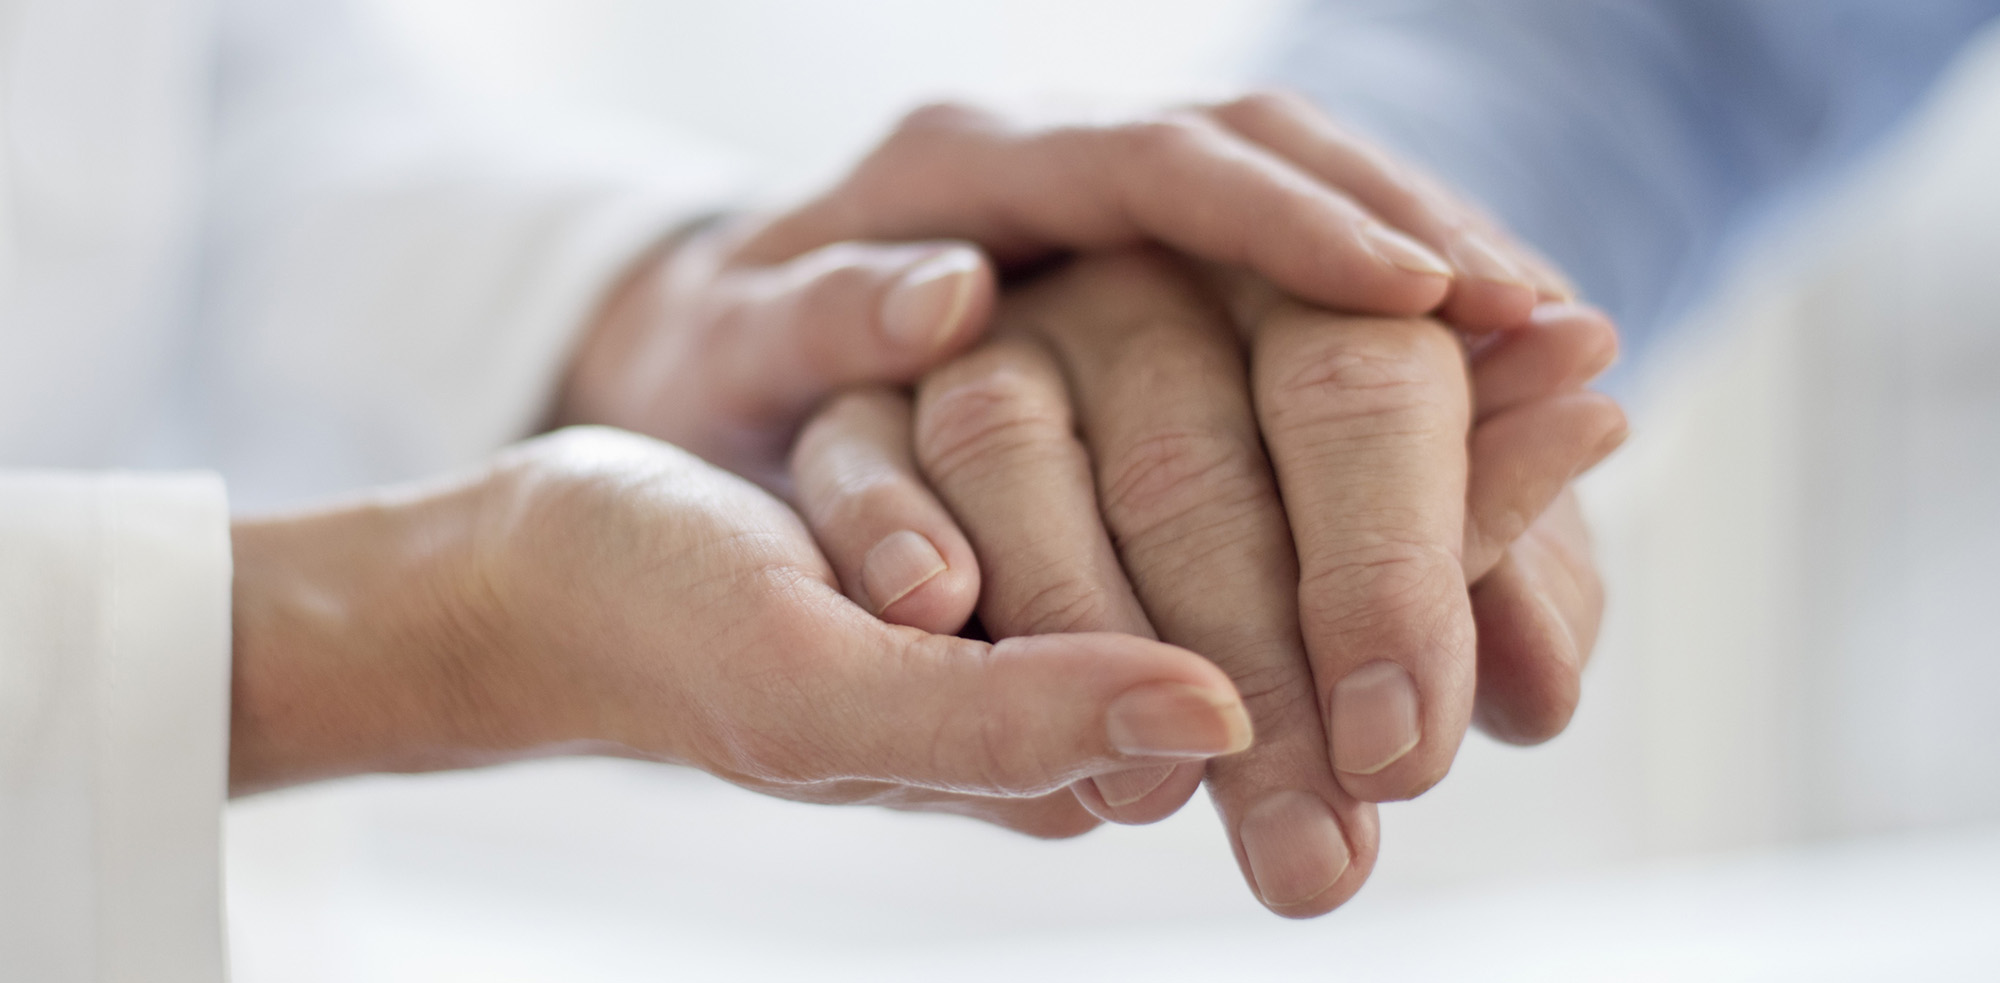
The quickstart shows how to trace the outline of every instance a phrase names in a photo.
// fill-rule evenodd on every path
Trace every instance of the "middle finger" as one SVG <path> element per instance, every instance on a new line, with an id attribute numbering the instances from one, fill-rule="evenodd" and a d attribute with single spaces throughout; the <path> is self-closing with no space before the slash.
<path id="1" fill-rule="evenodd" d="M 1368 876 L 1378 834 L 1373 808 L 1345 794 L 1335 782 L 1297 618 L 1297 574 L 1289 529 L 1258 435 L 1240 345 L 1223 312 L 1197 292 L 1183 266 L 1157 254 L 1131 253 L 1084 259 L 1030 296 L 1025 320 L 1061 354 L 1095 466 L 1103 516 L 1150 620 L 1163 635 L 1208 657 L 1232 676 L 1251 714 L 1258 739 L 1250 750 L 1209 763 L 1210 788 L 1246 878 L 1267 907 L 1289 916 L 1319 915 L 1346 900 Z"/>
<path id="2" fill-rule="evenodd" d="M 919 388 L 915 432 L 917 456 L 932 487 L 951 508 L 973 544 L 984 578 L 979 607 L 982 624 L 996 638 L 1057 632 L 1114 631 L 1154 638 L 1153 629 L 1130 587 L 1097 514 L 1088 454 L 1076 437 L 1059 369 L 1039 342 L 1017 335 L 1002 337 L 926 378 Z M 1100 816 L 1127 822 L 1148 822 L 1162 818 L 1183 804 L 1200 782 L 1201 766 L 1186 762 L 1114 772 L 1081 781 L 1073 788 L 1079 800 Z"/>
<path id="3" fill-rule="evenodd" d="M 1253 391 L 1297 545 L 1300 622 L 1329 736 L 1332 760 L 1342 786 L 1361 799 L 1380 801 L 1419 795 L 1447 772 L 1472 715 L 1475 678 L 1475 635 L 1461 553 L 1465 525 L 1470 409 L 1463 352 L 1454 335 L 1434 322 L 1340 317 L 1284 301 L 1253 324 Z"/>

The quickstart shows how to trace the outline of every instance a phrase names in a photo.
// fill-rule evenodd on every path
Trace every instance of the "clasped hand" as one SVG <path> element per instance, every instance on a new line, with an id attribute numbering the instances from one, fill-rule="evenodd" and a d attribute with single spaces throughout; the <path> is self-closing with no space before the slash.
<path id="1" fill-rule="evenodd" d="M 1566 723 L 1601 608 L 1585 534 L 1566 485 L 1623 437 L 1618 408 L 1581 388 L 1616 352 L 1608 322 L 1567 302 L 1560 277 L 1469 209 L 1288 97 L 1258 97 L 1121 126 L 1019 130 L 959 107 L 922 111 L 840 185 L 791 213 L 693 230 L 635 269 L 587 334 L 553 416 L 667 437 L 708 460 L 631 433 L 577 428 L 521 445 L 482 471 L 308 515 L 239 524 L 233 789 L 242 792 L 358 771 L 453 768 L 546 753 L 608 753 L 686 764 L 785 798 L 959 812 L 1042 836 L 1073 835 L 1099 821 L 1151 822 L 1181 807 L 1206 775 L 1250 885 L 1273 911 L 1303 917 L 1336 907 L 1365 881 L 1378 842 L 1373 802 L 1419 794 L 1442 777 L 1472 719 L 1506 740 L 1542 740 Z M 1082 255 L 1001 295 L 994 265 L 1018 268 Z M 955 636 L 975 611 L 994 644 Z"/>
<path id="2" fill-rule="evenodd" d="M 1004 300 L 994 340 L 920 382 L 914 402 L 886 389 L 843 395 L 804 433 L 793 461 L 801 507 L 854 599 L 894 621 L 948 632 L 976 612 L 995 638 L 1097 630 L 1159 638 L 1202 654 L 1227 671 L 1248 708 L 1258 738 L 1246 752 L 1209 761 L 1102 773 L 1044 801 L 1030 832 L 1077 832 L 1101 819 L 1147 823 L 1180 808 L 1205 774 L 1248 878 L 1264 903 L 1285 914 L 1320 914 L 1358 889 L 1375 854 L 1376 818 L 1369 803 L 1417 795 L 1442 778 L 1472 717 L 1506 740 L 1539 741 L 1566 723 L 1597 619 L 1597 589 L 1567 481 L 1613 448 L 1624 427 L 1615 405 L 1576 386 L 1611 356 L 1610 325 L 1579 307 L 1551 305 L 1468 364 L 1457 337 L 1435 321 L 1337 316 L 1240 284 L 1226 305 L 1185 264 L 1154 252 L 1090 256 Z"/>

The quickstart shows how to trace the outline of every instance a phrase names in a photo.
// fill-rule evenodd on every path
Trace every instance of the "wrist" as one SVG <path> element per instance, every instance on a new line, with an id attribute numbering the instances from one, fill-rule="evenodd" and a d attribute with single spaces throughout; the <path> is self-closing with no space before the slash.
<path id="1" fill-rule="evenodd" d="M 232 532 L 235 572 L 230 786 L 236 795 L 310 781 L 378 771 L 422 771 L 482 764 L 517 756 L 535 744 L 534 736 L 513 731 L 495 682 L 508 679 L 494 608 L 486 602 L 476 531 L 484 490 L 478 483 L 419 498 L 379 498 L 307 515 L 235 522 Z"/>

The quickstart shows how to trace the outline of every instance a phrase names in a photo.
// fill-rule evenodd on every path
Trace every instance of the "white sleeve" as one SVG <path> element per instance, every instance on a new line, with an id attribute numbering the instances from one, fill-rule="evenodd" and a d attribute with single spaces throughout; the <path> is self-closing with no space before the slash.
<path id="1" fill-rule="evenodd" d="M 342 0 L 228 0 L 224 9 L 215 166 L 202 308 L 203 370 L 219 373 L 202 386 L 205 426 L 223 445 L 207 458 L 221 461 L 242 507 L 263 508 L 267 492 L 317 494 L 331 487 L 399 480 L 469 463 L 533 431 L 544 418 L 573 342 L 619 275 L 685 221 L 718 209 L 735 190 L 731 158 L 695 140 L 546 107 L 529 108 L 463 96 L 391 59 Z"/>
<path id="2" fill-rule="evenodd" d="M 41 983 L 217 983 L 224 975 L 219 827 L 226 790 L 231 652 L 231 556 L 227 505 L 221 481 L 213 476 L 0 472 L 0 978 Z"/>

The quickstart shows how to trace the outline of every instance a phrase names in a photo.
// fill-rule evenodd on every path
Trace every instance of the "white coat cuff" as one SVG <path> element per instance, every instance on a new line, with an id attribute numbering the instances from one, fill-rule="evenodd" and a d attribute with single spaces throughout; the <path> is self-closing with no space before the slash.
<path id="1" fill-rule="evenodd" d="M 231 647 L 232 566 L 226 496 L 220 479 L 208 474 L 145 475 L 0 472 L 0 794 L 0 962 L 14 978 L 57 981 L 218 981 L 225 973 L 220 857 L 221 812 L 226 795 Z"/>

